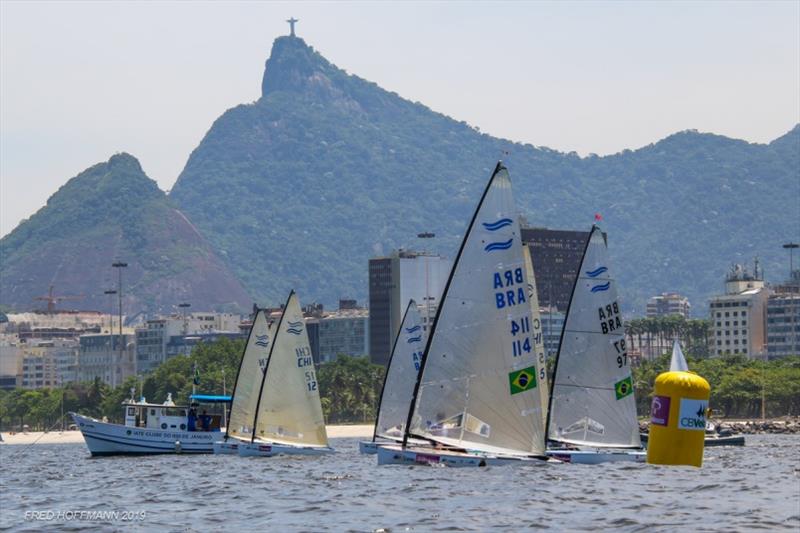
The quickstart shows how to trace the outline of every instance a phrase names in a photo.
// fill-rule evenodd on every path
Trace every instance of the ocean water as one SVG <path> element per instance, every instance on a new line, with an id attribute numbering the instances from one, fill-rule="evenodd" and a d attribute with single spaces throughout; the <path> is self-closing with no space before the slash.
<path id="1" fill-rule="evenodd" d="M 240 458 L 236 456 L 164 456 L 90 458 L 85 445 L 0 446 L 0 529 L 16 531 L 74 530 L 215 531 L 245 528 L 266 531 L 475 531 L 535 529 L 565 530 L 612 529 L 623 531 L 699 531 L 800 530 L 800 436 L 762 435 L 747 437 L 747 447 L 707 448 L 703 469 L 627 464 L 586 465 L 550 464 L 462 469 L 438 467 L 376 466 L 376 456 L 359 455 L 355 439 L 332 439 L 339 453 L 323 457 Z"/>

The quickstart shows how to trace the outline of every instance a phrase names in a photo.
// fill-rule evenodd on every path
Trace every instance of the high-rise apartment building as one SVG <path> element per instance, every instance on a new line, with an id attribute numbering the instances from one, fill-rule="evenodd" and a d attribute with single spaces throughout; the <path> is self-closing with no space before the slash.
<path id="1" fill-rule="evenodd" d="M 738 354 L 753 358 L 763 357 L 766 351 L 766 312 L 769 290 L 764 284 L 763 277 L 756 262 L 754 273 L 750 274 L 743 265 L 734 265 L 726 278 L 726 294 L 712 297 L 710 301 L 710 314 L 712 334 L 712 351 L 713 355 Z"/>
<path id="2" fill-rule="evenodd" d="M 650 318 L 662 316 L 677 315 L 688 319 L 690 314 L 691 307 L 688 298 L 677 293 L 671 293 L 665 292 L 658 296 L 651 297 L 647 302 L 646 311 L 646 316 Z"/>
<path id="3" fill-rule="evenodd" d="M 774 293 L 768 299 L 766 313 L 767 319 L 767 354 L 769 358 L 793 355 L 800 355 L 800 270 L 794 270 L 788 282 L 774 287 Z"/>
<path id="4" fill-rule="evenodd" d="M 452 260 L 431 253 L 406 250 L 397 250 L 387 257 L 369 259 L 369 351 L 372 362 L 387 365 L 395 335 L 399 329 L 405 309 L 410 299 L 414 299 L 422 307 L 423 321 L 428 315 L 432 321 L 441 294 L 452 267 Z"/>
<path id="5" fill-rule="evenodd" d="M 521 231 L 522 235 L 522 241 L 527 244 L 530 250 L 538 292 L 538 298 L 540 306 L 545 307 L 555 306 L 558 311 L 566 312 L 571 296 L 572 290 L 589 234 L 587 231 L 560 230 L 543 228 L 523 227 Z"/>

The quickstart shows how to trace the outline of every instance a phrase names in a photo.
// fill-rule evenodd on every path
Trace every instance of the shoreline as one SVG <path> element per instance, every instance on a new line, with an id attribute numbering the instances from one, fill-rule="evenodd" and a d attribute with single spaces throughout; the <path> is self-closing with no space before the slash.
<path id="1" fill-rule="evenodd" d="M 7 445 L 11 446 L 18 445 L 45 444 L 72 444 L 84 442 L 83 436 L 79 430 L 62 431 L 15 433 L 4 432 L 0 433 L 3 440 L 0 444 L 0 447 Z M 374 426 L 370 425 L 358 424 L 360 425 L 326 425 L 327 435 L 330 439 L 351 438 L 372 438 Z"/>

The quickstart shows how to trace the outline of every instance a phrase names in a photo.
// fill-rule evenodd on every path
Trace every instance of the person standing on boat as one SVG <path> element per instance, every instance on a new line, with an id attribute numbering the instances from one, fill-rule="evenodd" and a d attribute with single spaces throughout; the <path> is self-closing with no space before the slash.
<path id="1" fill-rule="evenodd" d="M 197 418 L 196 409 L 193 405 L 192 407 L 190 407 L 187 419 L 187 427 L 188 431 L 196 431 L 196 422 Z"/>
<path id="2" fill-rule="evenodd" d="M 201 424 L 202 431 L 210 431 L 211 420 L 211 416 L 207 414 L 207 410 L 203 410 L 201 416 L 199 417 Z"/>

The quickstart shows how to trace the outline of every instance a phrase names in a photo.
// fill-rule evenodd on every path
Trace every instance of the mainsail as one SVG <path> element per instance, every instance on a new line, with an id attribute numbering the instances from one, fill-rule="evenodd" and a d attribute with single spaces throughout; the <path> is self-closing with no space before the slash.
<path id="1" fill-rule="evenodd" d="M 547 408 L 549 400 L 549 388 L 547 376 L 544 336 L 539 307 L 538 293 L 535 278 L 533 264 L 529 247 L 524 245 L 523 250 L 528 282 L 528 297 L 531 310 L 531 340 L 533 344 L 536 357 L 537 369 L 537 374 L 539 378 L 539 383 L 538 388 L 541 399 L 540 407 L 543 424 L 546 424 L 547 418 Z"/>
<path id="2" fill-rule="evenodd" d="M 626 350 L 624 328 L 615 280 L 611 275 L 605 238 L 602 231 L 594 225 L 588 239 L 569 305 L 556 363 L 553 388 L 549 413 L 548 436 L 550 440 L 581 445 L 612 447 L 641 447 L 630 363 Z"/>
<path id="3" fill-rule="evenodd" d="M 273 345 L 267 363 L 259 400 L 253 438 L 282 443 L 327 446 L 328 442 L 312 355 L 305 324 L 297 295 L 292 291 L 274 333 Z"/>
<path id="4" fill-rule="evenodd" d="M 508 172 L 502 164 L 498 163 L 467 230 L 445 288 L 427 344 L 409 412 L 405 437 L 420 437 L 453 446 L 493 453 L 524 454 L 542 454 L 545 447 L 537 364 L 533 340 L 531 308 L 528 302 L 528 274 L 525 266 L 519 225 Z"/>
<path id="5" fill-rule="evenodd" d="M 409 302 L 391 353 L 383 386 L 373 440 L 377 437 L 399 440 L 403 438 L 408 411 L 421 362 L 425 343 L 425 334 L 422 327 L 421 315 L 413 298 Z"/>
<path id="6" fill-rule="evenodd" d="M 263 309 L 259 309 L 256 313 L 240 364 L 234 388 L 232 402 L 226 435 L 247 439 L 251 437 L 254 425 L 255 416 L 259 393 L 271 346 L 272 332 Z"/>

